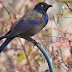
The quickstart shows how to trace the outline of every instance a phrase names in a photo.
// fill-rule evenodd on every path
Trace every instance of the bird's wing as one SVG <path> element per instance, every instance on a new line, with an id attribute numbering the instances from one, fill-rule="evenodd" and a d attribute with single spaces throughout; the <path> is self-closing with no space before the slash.
<path id="1" fill-rule="evenodd" d="M 42 17 L 42 14 L 38 14 L 37 12 L 32 12 L 34 11 L 30 12 L 25 15 L 18 21 L 14 24 L 10 32 L 10 33 L 9 37 L 13 37 L 18 35 L 33 27 L 38 24 L 39 24 Z"/>

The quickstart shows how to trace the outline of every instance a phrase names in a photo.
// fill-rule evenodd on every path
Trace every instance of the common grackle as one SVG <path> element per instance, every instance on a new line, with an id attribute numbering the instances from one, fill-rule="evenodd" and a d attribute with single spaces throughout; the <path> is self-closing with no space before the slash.
<path id="1" fill-rule="evenodd" d="M 10 30 L 6 35 L 9 34 L 9 35 L 5 41 L 0 47 L 0 52 L 6 47 L 11 40 L 18 36 L 26 37 L 26 38 L 34 35 L 44 28 L 46 25 L 48 21 L 48 14 L 47 16 L 46 12 L 49 7 L 52 7 L 52 5 L 48 5 L 47 3 L 41 2 L 39 3 L 35 6 L 33 10 L 29 11 L 29 12 L 22 16 L 22 18 L 21 18 L 17 21 L 15 23 Z"/>

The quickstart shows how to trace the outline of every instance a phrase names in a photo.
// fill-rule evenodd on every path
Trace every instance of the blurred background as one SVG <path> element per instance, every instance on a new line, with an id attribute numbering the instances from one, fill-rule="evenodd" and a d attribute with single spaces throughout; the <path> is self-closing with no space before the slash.
<path id="1" fill-rule="evenodd" d="M 41 44 L 45 49 L 50 57 L 53 64 L 54 72 L 72 72 L 72 8 L 72 2 L 60 2 L 57 0 L 0 0 L 0 35 L 6 34 L 10 29 L 11 27 L 14 23 L 16 21 L 20 18 L 27 12 L 33 9 L 36 4 L 43 1 L 49 4 L 53 5 L 53 7 L 49 9 L 48 10 L 47 12 L 49 19 L 47 26 L 42 30 L 34 36 L 32 38 L 36 39 L 35 40 L 40 42 Z M 15 38 L 15 39 L 11 41 L 8 45 L 3 51 L 0 55 L 0 72 L 49 72 L 49 69 L 46 60 L 38 48 L 32 44 L 32 43 L 21 38 Z M 5 40 L 6 39 L 1 39 L 3 40 L 0 40 L 0 46 Z"/>

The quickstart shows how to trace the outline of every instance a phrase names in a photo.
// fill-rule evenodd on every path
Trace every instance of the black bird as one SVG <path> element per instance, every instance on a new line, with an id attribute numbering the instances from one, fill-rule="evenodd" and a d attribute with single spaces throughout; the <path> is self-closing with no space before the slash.
<path id="1" fill-rule="evenodd" d="M 22 16 L 22 18 L 21 18 L 17 21 L 15 23 L 10 30 L 6 35 L 9 34 L 9 35 L 5 41 L 0 47 L 0 52 L 6 47 L 11 40 L 18 36 L 26 37 L 26 38 L 34 35 L 44 28 L 46 25 L 48 21 L 48 14 L 47 16 L 46 12 L 49 7 L 52 7 L 52 5 L 48 5 L 47 3 L 41 2 L 39 3 L 35 6 L 33 10 L 29 11 L 29 12 Z"/>

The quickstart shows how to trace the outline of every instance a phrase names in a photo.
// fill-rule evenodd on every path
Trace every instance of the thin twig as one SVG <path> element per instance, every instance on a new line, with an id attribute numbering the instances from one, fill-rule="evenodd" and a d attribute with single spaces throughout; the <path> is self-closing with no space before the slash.
<path id="1" fill-rule="evenodd" d="M 0 0 L 0 2 L 2 5 L 4 9 L 5 9 L 9 16 L 11 23 L 10 29 L 11 27 L 13 24 L 13 23 L 11 19 L 10 12 L 4 4 L 2 0 Z"/>
<path id="2" fill-rule="evenodd" d="M 33 72 L 33 69 L 31 67 L 27 54 L 25 48 L 20 39 L 19 37 L 19 40 L 21 44 L 21 45 L 23 48 L 24 52 L 26 56 L 27 61 L 30 68 L 30 71 Z"/>
<path id="3" fill-rule="evenodd" d="M 0 4 L 1 3 L 3 7 L 6 11 L 8 14 L 11 20 L 10 13 L 10 12 L 6 7 L 2 1 L 3 0 L 0 0 Z"/>
<path id="4" fill-rule="evenodd" d="M 66 71 L 67 72 L 69 71 L 64 67 L 64 66 L 60 64 Z"/>
<path id="5" fill-rule="evenodd" d="M 68 4 L 68 3 L 64 1 L 64 2 L 67 6 L 71 15 L 72 15 L 72 9 Z"/>
<path id="6" fill-rule="evenodd" d="M 56 20 L 55 22 L 55 18 L 54 21 L 57 28 L 59 31 L 60 32 L 61 32 L 61 36 L 63 37 L 64 32 L 61 31 L 60 30 L 58 26 Z M 62 33 L 63 33 L 63 34 L 62 35 Z"/>

